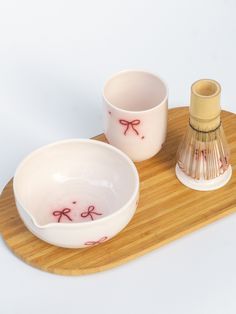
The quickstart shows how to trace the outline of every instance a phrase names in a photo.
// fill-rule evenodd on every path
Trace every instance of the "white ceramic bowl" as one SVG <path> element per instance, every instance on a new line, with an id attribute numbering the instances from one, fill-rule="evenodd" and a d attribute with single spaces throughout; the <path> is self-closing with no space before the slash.
<path id="1" fill-rule="evenodd" d="M 124 153 L 110 145 L 95 140 L 73 139 L 50 144 L 33 152 L 21 162 L 15 174 L 13 184 L 15 198 L 18 211 L 26 227 L 39 238 L 53 245 L 70 248 L 80 248 L 93 246 L 101 243 L 113 237 L 127 225 L 135 213 L 139 195 L 139 180 L 138 173 L 134 164 Z"/>

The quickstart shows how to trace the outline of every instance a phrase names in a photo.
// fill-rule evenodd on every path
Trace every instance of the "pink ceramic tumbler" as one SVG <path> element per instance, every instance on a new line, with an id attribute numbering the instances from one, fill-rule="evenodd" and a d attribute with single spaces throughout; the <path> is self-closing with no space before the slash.
<path id="1" fill-rule="evenodd" d="M 167 86 L 158 76 L 144 71 L 132 70 L 126 70 L 112 76 L 106 83 L 103 91 L 103 95 L 105 107 L 105 135 L 109 143 L 115 146 L 124 152 L 134 161 L 142 161 L 150 158 L 159 152 L 166 138 L 167 126 L 168 100 Z"/>

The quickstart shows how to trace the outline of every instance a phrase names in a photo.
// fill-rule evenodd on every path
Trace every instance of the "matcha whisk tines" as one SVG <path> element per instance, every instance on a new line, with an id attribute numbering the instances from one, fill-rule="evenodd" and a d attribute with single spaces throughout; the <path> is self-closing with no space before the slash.
<path id="1" fill-rule="evenodd" d="M 204 79 L 195 82 L 191 88 L 191 95 L 189 125 L 185 134 L 179 146 L 177 153 L 177 157 L 176 174 L 181 183 L 193 189 L 200 190 L 213 190 L 224 186 L 229 180 L 232 174 L 232 170 L 230 164 L 230 155 L 220 116 L 221 111 L 220 102 L 221 87 L 219 83 L 213 80 Z"/>

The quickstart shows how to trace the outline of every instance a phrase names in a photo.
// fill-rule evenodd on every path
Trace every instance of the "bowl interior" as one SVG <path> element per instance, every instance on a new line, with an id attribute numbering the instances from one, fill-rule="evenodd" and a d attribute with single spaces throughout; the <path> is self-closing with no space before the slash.
<path id="1" fill-rule="evenodd" d="M 34 152 L 30 155 L 22 162 L 17 171 L 14 180 L 14 190 L 17 198 L 20 203 L 34 218 L 39 225 L 43 225 L 54 222 L 66 223 L 91 221 L 99 219 L 111 214 L 118 210 L 128 202 L 133 195 L 138 185 L 137 173 L 134 166 L 128 158 L 109 145 L 97 141 L 89 140 L 72 140 L 65 142 L 61 142 L 44 147 Z"/>

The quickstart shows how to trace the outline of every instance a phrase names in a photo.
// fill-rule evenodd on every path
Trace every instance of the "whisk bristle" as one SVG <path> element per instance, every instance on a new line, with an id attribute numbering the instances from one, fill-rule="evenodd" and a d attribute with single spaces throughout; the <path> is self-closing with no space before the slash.
<path id="1" fill-rule="evenodd" d="M 177 162 L 180 168 L 183 172 L 189 176 L 194 179 L 201 180 L 201 179 L 208 180 L 214 179 L 224 173 L 228 169 L 229 165 L 229 151 L 227 143 L 225 137 L 222 125 L 220 124 L 215 130 L 208 132 L 204 132 L 194 129 L 190 124 L 181 143 L 179 146 L 177 153 Z"/>

